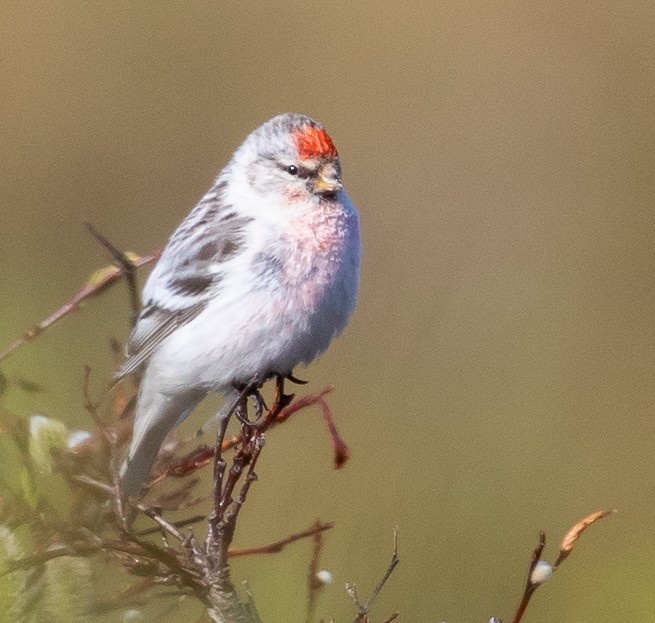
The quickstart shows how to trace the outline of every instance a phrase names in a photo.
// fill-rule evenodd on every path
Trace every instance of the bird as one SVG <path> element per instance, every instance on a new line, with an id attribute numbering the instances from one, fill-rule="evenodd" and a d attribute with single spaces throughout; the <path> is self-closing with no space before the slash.
<path id="1" fill-rule="evenodd" d="M 142 308 L 126 344 L 126 359 L 117 374 L 118 378 L 137 373 L 140 379 L 130 446 L 120 472 L 120 488 L 127 497 L 140 494 L 166 436 L 210 393 L 222 394 L 227 402 L 237 389 L 259 384 L 274 376 L 290 376 L 297 365 L 308 364 L 325 351 L 333 339 L 344 330 L 357 302 L 361 254 L 359 215 L 343 186 L 339 153 L 323 125 L 306 115 L 290 113 L 275 116 L 254 130 L 239 146 L 207 192 L 171 236 L 142 290 Z"/>

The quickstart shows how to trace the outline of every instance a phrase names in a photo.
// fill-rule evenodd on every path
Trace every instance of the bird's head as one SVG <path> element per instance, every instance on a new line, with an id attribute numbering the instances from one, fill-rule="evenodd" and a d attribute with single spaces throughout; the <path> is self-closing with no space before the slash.
<path id="1" fill-rule="evenodd" d="M 307 116 L 296 114 L 284 114 L 275 117 L 256 129 L 246 140 L 235 155 L 235 160 L 245 167 L 247 178 L 253 189 L 262 194 L 279 193 L 287 202 L 330 200 L 336 198 L 342 188 L 341 169 L 337 150 L 323 126 Z"/>

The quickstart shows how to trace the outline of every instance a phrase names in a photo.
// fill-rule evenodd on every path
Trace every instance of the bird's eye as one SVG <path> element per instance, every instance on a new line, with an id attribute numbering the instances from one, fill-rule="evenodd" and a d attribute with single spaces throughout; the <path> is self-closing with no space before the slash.
<path id="1" fill-rule="evenodd" d="M 293 176 L 297 176 L 299 174 L 299 170 L 298 166 L 294 165 L 289 165 L 285 169 L 287 173 Z"/>

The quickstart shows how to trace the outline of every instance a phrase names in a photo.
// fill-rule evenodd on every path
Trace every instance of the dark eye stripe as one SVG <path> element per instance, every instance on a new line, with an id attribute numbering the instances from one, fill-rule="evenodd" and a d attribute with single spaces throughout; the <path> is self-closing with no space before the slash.
<path id="1" fill-rule="evenodd" d="M 306 179 L 314 177 L 317 175 L 317 171 L 313 169 L 310 169 L 299 164 L 285 165 L 287 164 L 278 163 L 278 166 L 288 174 L 294 177 L 297 177 L 301 179 Z"/>

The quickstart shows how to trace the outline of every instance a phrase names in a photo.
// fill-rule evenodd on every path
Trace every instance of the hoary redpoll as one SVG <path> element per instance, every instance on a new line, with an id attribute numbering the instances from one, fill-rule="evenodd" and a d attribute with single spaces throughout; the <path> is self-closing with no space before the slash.
<path id="1" fill-rule="evenodd" d="M 137 494 L 148 477 L 152 465 L 167 434 L 188 415 L 210 391 L 232 396 L 235 388 L 262 381 L 274 375 L 289 376 L 297 365 L 309 363 L 326 349 L 333 338 L 344 329 L 356 303 L 360 257 L 359 216 L 342 186 L 340 164 L 336 148 L 321 124 L 301 114 L 284 114 L 271 119 L 248 136 L 201 200 L 173 234 L 143 289 L 143 309 L 126 346 L 128 357 L 119 374 L 123 376 L 139 370 L 142 376 L 128 457 L 121 470 L 122 490 L 129 495 Z"/>

